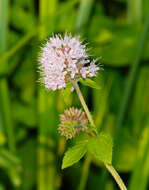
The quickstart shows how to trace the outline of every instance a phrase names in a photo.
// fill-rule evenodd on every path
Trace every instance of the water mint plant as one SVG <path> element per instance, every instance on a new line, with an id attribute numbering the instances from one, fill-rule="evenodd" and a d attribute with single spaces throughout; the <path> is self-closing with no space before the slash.
<path id="1" fill-rule="evenodd" d="M 60 123 L 58 127 L 59 133 L 66 138 L 66 140 L 74 138 L 78 135 L 80 137 L 76 139 L 74 146 L 73 146 L 67 150 L 64 156 L 62 164 L 62 169 L 69 167 L 76 163 L 86 154 L 102 162 L 108 170 L 112 175 L 119 186 L 121 190 L 127 190 L 127 189 L 119 175 L 112 165 L 112 151 L 113 145 L 112 138 L 108 135 L 102 132 L 98 132 L 97 128 L 79 87 L 78 82 L 80 82 L 85 85 L 95 88 L 99 88 L 95 81 L 88 79 L 96 76 L 98 71 L 100 67 L 96 65 L 96 60 L 90 61 L 89 57 L 86 50 L 86 46 L 80 41 L 79 37 L 74 37 L 70 34 L 65 34 L 65 36 L 57 35 L 53 36 L 47 40 L 46 44 L 41 48 L 41 52 L 39 58 L 40 65 L 39 68 L 41 76 L 40 80 L 45 86 L 48 90 L 67 89 L 67 84 L 71 84 L 73 88 L 76 92 L 84 110 L 72 107 L 65 110 L 63 114 L 60 115 Z"/>

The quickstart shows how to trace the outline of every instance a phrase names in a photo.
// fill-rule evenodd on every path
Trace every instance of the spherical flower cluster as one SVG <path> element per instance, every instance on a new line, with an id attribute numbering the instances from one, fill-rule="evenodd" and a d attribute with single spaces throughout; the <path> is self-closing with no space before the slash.
<path id="1" fill-rule="evenodd" d="M 78 109 L 73 107 L 68 110 L 66 110 L 63 112 L 65 113 L 60 115 L 60 119 L 61 123 L 60 122 L 58 130 L 61 135 L 66 137 L 66 139 L 70 139 L 76 136 L 80 131 L 84 131 L 88 129 L 87 128 L 89 124 L 86 114 L 80 109 Z"/>
<path id="2" fill-rule="evenodd" d="M 41 52 L 39 57 L 40 67 L 39 67 L 41 75 L 41 80 L 45 85 L 46 88 L 50 90 L 54 90 L 64 88 L 66 87 L 66 83 L 73 80 L 78 80 L 81 78 L 92 77 L 96 76 L 96 74 L 99 69 L 99 68 L 95 63 L 96 61 L 94 60 L 90 63 L 88 56 L 86 52 L 86 46 L 81 43 L 78 37 L 72 37 L 71 34 L 66 34 L 63 39 L 61 35 L 57 35 L 49 38 L 44 47 L 41 48 Z"/>

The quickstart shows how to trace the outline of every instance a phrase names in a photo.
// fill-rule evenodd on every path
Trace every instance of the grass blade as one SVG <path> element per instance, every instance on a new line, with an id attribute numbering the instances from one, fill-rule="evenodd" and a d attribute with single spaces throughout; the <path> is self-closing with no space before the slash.
<path id="1" fill-rule="evenodd" d="M 8 143 L 8 145 L 10 152 L 15 153 L 16 151 L 15 141 L 15 137 L 13 129 L 13 123 L 11 113 L 11 108 L 9 94 L 8 84 L 6 79 L 1 79 L 0 82 L 0 106 L 2 117 L 3 125 L 5 133 L 6 132 Z M 8 19 L 9 1 L 7 0 L 1 0 L 0 3 L 0 45 L 1 43 L 0 50 L 0 56 L 3 56 L 6 51 L 6 39 L 8 27 Z M 14 166 L 9 168 L 9 175 L 12 181 L 15 186 L 19 186 L 20 184 L 20 178 L 17 170 Z M 0 62 L 0 65 L 4 64 L 4 62 Z M 5 66 L 7 67 L 7 62 L 5 62 Z"/>
<path id="2" fill-rule="evenodd" d="M 127 22 L 130 24 L 135 23 L 139 23 L 137 24 L 141 23 L 142 17 L 142 0 L 128 0 L 127 3 Z"/>
<path id="3" fill-rule="evenodd" d="M 135 163 L 134 171 L 132 173 L 130 182 L 129 186 L 129 190 L 133 190 L 137 189 L 142 190 L 146 190 L 147 188 L 148 179 L 149 173 L 149 164 L 148 166 L 149 158 L 149 126 L 147 126 L 143 132 L 143 138 L 141 138 L 140 143 L 138 156 L 136 160 L 136 165 Z"/>
<path id="4" fill-rule="evenodd" d="M 38 163 L 38 190 L 51 190 L 55 189 L 55 175 L 56 171 L 55 166 L 55 156 L 52 150 L 53 148 L 52 146 L 48 148 L 47 147 L 47 146 L 49 139 L 52 143 L 52 144 L 56 143 L 51 138 L 53 131 L 51 130 L 55 128 L 56 123 L 55 112 L 56 114 L 55 107 L 56 98 L 52 93 L 48 93 L 44 90 L 46 89 L 39 88 L 38 93 L 38 100 L 39 122 L 39 134 L 38 139 L 40 144 L 38 148 L 38 158 L 39 156 Z M 45 38 L 51 34 L 55 27 L 55 17 L 56 19 L 55 13 L 57 5 L 57 0 L 50 1 L 46 0 L 40 0 L 40 6 L 39 17 L 41 26 L 39 32 L 39 36 L 40 40 L 44 39 Z M 46 146 L 41 146 L 42 144 Z"/>
<path id="5" fill-rule="evenodd" d="M 0 82 L 0 107 L 2 115 L 3 123 L 3 125 L 7 133 L 8 139 L 8 145 L 11 151 L 14 152 L 15 152 L 15 140 L 13 130 L 13 122 L 11 117 L 9 93 L 7 81 L 5 79 L 1 79 Z M 8 0 L 1 0 L 0 3 L 0 14 L 1 12 L 0 19 L 0 45 L 1 43 L 0 50 L 0 56 L 1 56 L 5 53 L 6 49 L 6 39 L 8 24 L 8 17 L 7 19 L 8 13 Z M 0 62 L 0 65 L 5 64 L 2 62 Z M 4 65 L 7 66 L 7 65 L 8 64 Z"/>
<path id="6" fill-rule="evenodd" d="M 89 19 L 89 18 L 92 8 L 94 1 L 95 0 L 82 0 L 80 6 L 76 22 L 75 31 L 78 32 L 80 31 L 82 27 L 86 25 Z"/>
<path id="7" fill-rule="evenodd" d="M 118 114 L 116 126 L 115 133 L 115 140 L 116 146 L 118 143 L 116 142 L 120 142 L 120 134 L 122 125 L 125 115 L 129 102 L 131 95 L 132 97 L 133 88 L 135 85 L 137 74 L 139 68 L 140 60 L 141 62 L 141 57 L 147 41 L 146 40 L 147 36 L 148 38 L 149 26 L 149 13 L 146 19 L 142 33 L 138 44 L 138 48 L 136 52 L 136 56 L 133 64 L 130 70 L 127 81 L 126 87 L 124 91 L 124 97 L 123 95 L 121 106 Z M 117 155 L 115 154 L 114 154 L 116 159 Z"/>

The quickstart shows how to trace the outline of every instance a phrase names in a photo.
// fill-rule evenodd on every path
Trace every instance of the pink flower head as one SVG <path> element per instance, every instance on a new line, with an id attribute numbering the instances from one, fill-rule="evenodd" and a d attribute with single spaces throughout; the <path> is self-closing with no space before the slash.
<path id="1" fill-rule="evenodd" d="M 72 37 L 71 34 L 66 34 L 63 39 L 61 35 L 56 35 L 52 37 L 49 38 L 44 47 L 41 48 L 41 53 L 39 58 L 40 66 L 41 80 L 45 85 L 46 89 L 53 90 L 65 88 L 68 81 L 77 80 L 81 78 L 92 77 L 96 76 L 96 74 L 99 69 L 99 67 L 95 64 L 95 60 L 94 60 L 90 63 L 88 56 L 86 52 L 86 46 L 82 44 L 78 37 Z M 88 64 L 88 66 L 85 65 Z"/>

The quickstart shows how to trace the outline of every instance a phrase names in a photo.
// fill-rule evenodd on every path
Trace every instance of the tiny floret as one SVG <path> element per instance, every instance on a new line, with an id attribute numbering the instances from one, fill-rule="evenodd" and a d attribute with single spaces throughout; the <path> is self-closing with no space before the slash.
<path id="1" fill-rule="evenodd" d="M 44 84 L 46 88 L 50 90 L 54 90 L 61 89 L 66 87 L 66 83 L 71 81 L 74 80 L 79 80 L 80 78 L 95 77 L 99 68 L 95 63 L 96 61 L 94 60 L 90 62 L 89 58 L 86 51 L 86 46 L 82 44 L 78 37 L 72 37 L 71 34 L 67 34 L 63 37 L 60 35 L 56 35 L 48 39 L 45 45 L 41 48 L 41 52 L 39 57 L 39 61 L 40 65 L 39 68 L 41 76 L 41 80 L 40 81 Z"/>

